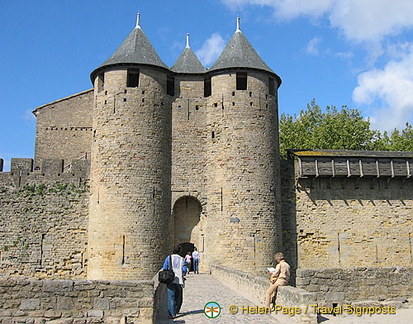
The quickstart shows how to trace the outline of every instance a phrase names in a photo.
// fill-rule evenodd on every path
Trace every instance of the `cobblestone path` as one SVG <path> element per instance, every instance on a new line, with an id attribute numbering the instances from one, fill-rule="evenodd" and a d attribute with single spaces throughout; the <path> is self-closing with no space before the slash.
<path id="1" fill-rule="evenodd" d="M 268 314 L 241 314 L 241 306 L 255 306 L 255 304 L 236 293 L 212 276 L 207 274 L 196 274 L 190 273 L 186 281 L 186 286 L 184 290 L 184 298 L 183 305 L 181 310 L 182 314 L 179 314 L 174 320 L 164 321 L 156 324 L 182 323 L 191 324 L 236 323 L 249 323 L 264 324 L 281 323 Z M 210 301 L 214 301 L 222 307 L 221 314 L 216 318 L 207 318 L 204 312 L 204 305 Z M 229 305 L 235 305 L 239 307 L 239 312 L 233 315 L 229 311 Z"/>

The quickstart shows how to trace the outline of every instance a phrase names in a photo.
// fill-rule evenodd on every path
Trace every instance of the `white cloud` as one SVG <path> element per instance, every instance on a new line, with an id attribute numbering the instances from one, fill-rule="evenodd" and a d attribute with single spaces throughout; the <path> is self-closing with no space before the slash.
<path id="1" fill-rule="evenodd" d="M 310 55 L 318 55 L 319 53 L 318 45 L 322 42 L 322 39 L 319 37 L 315 37 L 309 41 L 305 49 L 305 52 Z"/>
<path id="2" fill-rule="evenodd" d="M 290 19 L 295 18 L 302 15 L 307 16 L 316 17 L 316 18 L 323 15 L 330 10 L 334 1 L 330 0 L 275 0 L 271 1 L 275 10 L 274 14 L 279 18 L 284 19 Z"/>
<path id="3" fill-rule="evenodd" d="M 209 38 L 205 41 L 200 49 L 196 51 L 196 55 L 197 55 L 204 66 L 208 66 L 215 62 L 215 61 L 222 52 L 225 46 L 226 45 L 224 40 L 220 34 L 218 33 L 213 33 L 210 38 Z"/>
<path id="4" fill-rule="evenodd" d="M 280 19 L 292 19 L 301 16 L 307 16 L 313 18 L 317 18 L 323 16 L 327 16 L 330 21 L 331 27 L 340 29 L 348 39 L 358 41 L 378 41 L 388 35 L 396 34 L 405 28 L 413 28 L 413 1 L 407 0 L 390 1 L 388 0 L 242 0 L 238 1 L 234 0 L 222 0 L 222 2 L 231 8 L 236 9 L 242 8 L 250 5 L 266 6 L 271 7 L 274 11 L 274 16 Z"/>
<path id="5" fill-rule="evenodd" d="M 30 122 L 36 122 L 36 118 L 32 111 L 32 109 L 29 109 L 25 111 L 22 117 L 23 119 L 24 120 Z"/>
<path id="6" fill-rule="evenodd" d="M 362 73 L 358 76 L 358 85 L 353 93 L 353 100 L 358 103 L 377 107 L 375 111 L 372 113 L 371 120 L 373 127 L 385 130 L 391 130 L 395 128 L 403 128 L 407 120 L 412 124 L 413 114 L 413 42 L 406 49 L 406 44 L 403 44 L 397 54 L 397 58 L 394 58 L 387 63 L 383 69 L 379 69 L 375 68 L 369 71 Z"/>
<path id="7" fill-rule="evenodd" d="M 330 20 L 333 27 L 337 27 L 343 30 L 346 36 L 350 39 L 361 41 L 371 40 L 376 41 L 387 35 L 396 34 L 403 28 L 409 28 L 413 27 L 413 22 L 412 18 L 413 12 L 413 1 L 365 0 L 348 0 L 342 1 L 336 0 L 330 16 Z"/>

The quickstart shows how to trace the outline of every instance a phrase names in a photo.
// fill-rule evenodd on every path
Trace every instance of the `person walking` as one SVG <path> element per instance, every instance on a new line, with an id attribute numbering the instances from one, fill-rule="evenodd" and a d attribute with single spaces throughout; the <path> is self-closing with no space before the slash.
<path id="1" fill-rule="evenodd" d="M 290 267 L 288 263 L 284 259 L 284 255 L 280 252 L 275 255 L 275 258 L 278 263 L 276 267 L 274 272 L 271 273 L 270 281 L 272 285 L 268 289 L 266 293 L 266 307 L 270 307 L 270 305 L 273 295 L 276 294 L 278 287 L 287 285 L 290 277 Z"/>
<path id="2" fill-rule="evenodd" d="M 163 271 L 169 269 L 170 265 L 170 259 L 172 264 L 172 269 L 174 273 L 175 277 L 172 283 L 167 284 L 168 298 L 168 311 L 171 319 L 175 318 L 177 314 L 180 310 L 183 301 L 183 297 L 184 277 L 187 272 L 187 268 L 185 260 L 179 254 L 181 251 L 181 245 L 177 245 L 173 247 L 173 252 L 171 256 L 167 256 L 164 262 Z"/>
<path id="3" fill-rule="evenodd" d="M 191 269 L 191 265 L 192 261 L 191 263 L 192 257 L 191 252 L 188 251 L 186 256 L 185 257 L 185 261 L 187 265 L 187 273 L 188 275 Z"/>
<path id="4" fill-rule="evenodd" d="M 194 250 L 192 254 L 193 268 L 194 273 L 199 274 L 199 269 L 200 256 L 199 252 L 198 252 L 196 247 L 194 247 Z"/>

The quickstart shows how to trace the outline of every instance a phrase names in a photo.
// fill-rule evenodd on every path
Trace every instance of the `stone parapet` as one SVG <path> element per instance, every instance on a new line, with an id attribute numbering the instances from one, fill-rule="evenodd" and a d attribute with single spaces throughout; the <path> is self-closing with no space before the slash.
<path id="1" fill-rule="evenodd" d="M 303 288 L 310 292 L 314 292 L 319 294 L 321 303 L 351 303 L 362 300 L 374 300 L 378 301 L 395 298 L 407 298 L 413 296 L 413 268 L 409 267 L 391 267 L 373 268 L 360 267 L 356 268 L 338 269 L 340 268 L 319 269 L 297 269 L 297 287 Z"/>
<path id="2" fill-rule="evenodd" d="M 12 280 L 0 280 L 0 319 L 0 323 L 78 323 L 153 323 L 153 299 L 154 293 L 152 281 L 83 281 L 61 280 L 56 281 L 48 280 Z"/>
<path id="3" fill-rule="evenodd" d="M 269 287 L 269 283 L 268 279 L 264 277 L 260 277 L 234 269 L 230 269 L 219 265 L 210 265 L 211 273 L 226 285 L 246 298 L 260 306 L 264 305 L 265 299 L 265 292 Z M 317 294 L 309 292 L 303 289 L 290 286 L 278 287 L 276 299 L 276 306 L 299 308 L 303 311 L 301 313 L 287 318 L 299 323 L 317 323 L 317 314 L 310 312 L 311 305 L 316 305 L 318 300 Z M 288 316 L 290 315 L 282 314 L 279 316 Z M 307 306 L 307 311 L 305 314 L 304 312 Z M 280 310 L 277 314 L 281 314 Z"/>

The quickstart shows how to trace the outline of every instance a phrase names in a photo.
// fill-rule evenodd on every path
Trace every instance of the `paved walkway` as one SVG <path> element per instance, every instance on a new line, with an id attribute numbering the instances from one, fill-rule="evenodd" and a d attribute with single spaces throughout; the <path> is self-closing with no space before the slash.
<path id="1" fill-rule="evenodd" d="M 237 305 L 240 309 L 242 305 L 249 306 L 254 306 L 256 305 L 230 289 L 212 276 L 207 274 L 196 274 L 190 273 L 187 278 L 186 282 L 186 286 L 184 290 L 184 298 L 183 305 L 181 310 L 182 314 L 179 314 L 174 320 L 164 321 L 157 324 L 181 323 L 192 324 L 235 323 L 249 323 L 264 324 L 281 323 L 268 314 L 241 314 L 241 311 L 234 315 L 229 312 L 229 305 Z M 221 314 L 216 318 L 208 318 L 204 313 L 204 305 L 211 301 L 218 303 L 222 307 Z"/>
<path id="2" fill-rule="evenodd" d="M 168 320 L 156 323 L 159 324 L 174 324 L 178 323 L 195 324 L 205 324 L 222 323 L 227 324 L 238 323 L 273 324 L 271 323 L 285 324 L 294 323 L 288 315 L 250 314 L 242 313 L 242 306 L 256 306 L 255 303 L 248 300 L 226 286 L 211 275 L 205 274 L 197 274 L 190 273 L 186 281 L 186 286 L 184 290 L 184 300 L 181 312 L 174 320 Z M 397 310 L 397 315 L 374 315 L 370 316 L 366 315 L 361 316 L 342 314 L 335 317 L 331 315 L 326 315 L 319 317 L 319 323 L 330 324 L 389 324 L 387 323 L 396 324 L 413 323 L 413 308 L 402 308 Z M 221 314 L 215 318 L 207 318 L 204 312 L 204 305 L 211 301 L 218 303 L 222 307 Z M 229 309 L 231 305 L 236 305 L 239 311 L 235 314 L 231 314 Z"/>

